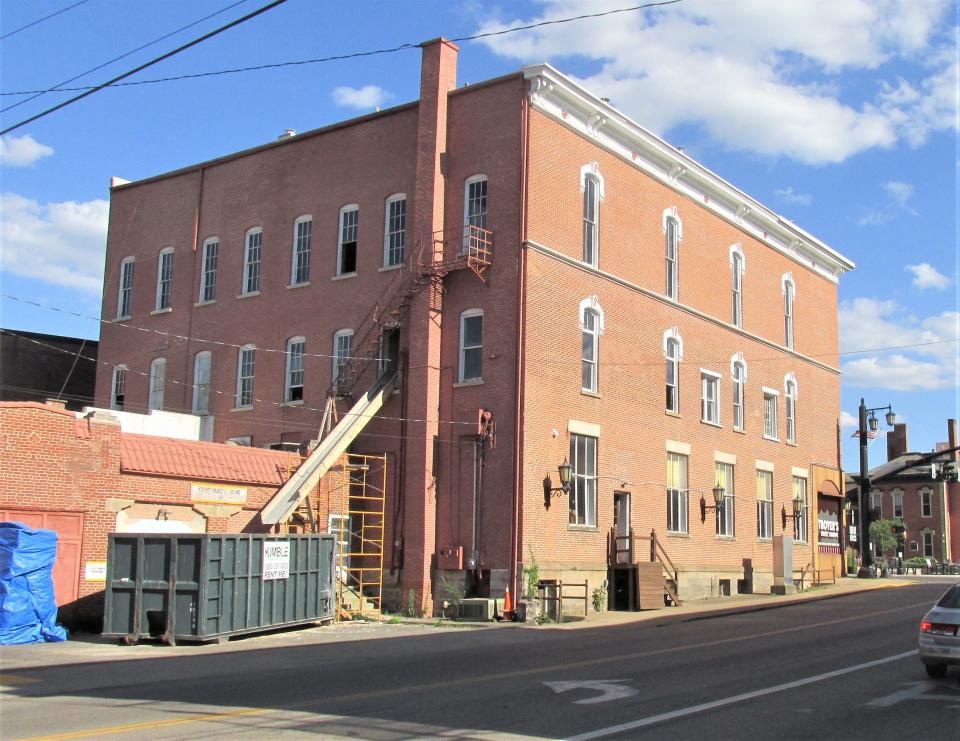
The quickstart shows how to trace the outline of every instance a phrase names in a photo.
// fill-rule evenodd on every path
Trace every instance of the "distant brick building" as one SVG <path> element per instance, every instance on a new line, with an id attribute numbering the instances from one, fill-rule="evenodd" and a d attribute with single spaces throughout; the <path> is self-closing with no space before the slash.
<path id="1" fill-rule="evenodd" d="M 609 532 L 656 534 L 678 570 L 673 578 L 682 598 L 771 587 L 774 537 L 793 532 L 791 499 L 800 497 L 794 565 L 815 567 L 838 558 L 842 544 L 813 526 L 813 512 L 839 524 L 843 489 L 838 450 L 837 283 L 852 263 L 547 65 L 457 89 L 455 44 L 437 40 L 424 44 L 420 100 L 155 177 L 113 186 L 104 289 L 98 405 L 138 410 L 161 407 L 208 417 L 216 440 L 236 439 L 257 446 L 316 438 L 328 397 L 361 395 L 386 368 L 400 368 L 398 388 L 350 446 L 353 452 L 386 454 L 390 463 L 386 565 L 405 596 L 412 589 L 428 608 L 440 576 L 461 580 L 471 594 L 501 596 L 508 585 L 516 596 L 523 564 L 536 559 L 542 575 L 600 585 L 609 578 Z M 543 480 L 566 459 L 573 467 L 570 491 L 545 497 Z M 492 414 L 496 439 L 477 435 L 480 409 Z M 726 496 L 715 513 L 712 490 L 719 482 Z"/>
<path id="2" fill-rule="evenodd" d="M 301 461 L 299 454 L 123 433 L 114 417 L 98 411 L 83 419 L 59 407 L 31 402 L 0 402 L 0 521 L 13 520 L 59 532 L 58 557 L 54 572 L 57 599 L 67 623 L 98 626 L 102 607 L 108 532 L 266 532 L 258 520 L 258 511 Z"/>
<path id="3" fill-rule="evenodd" d="M 0 330 L 0 401 L 44 401 L 48 398 L 62 399 L 68 409 L 77 411 L 94 403 L 98 341 L 17 330 Z"/>

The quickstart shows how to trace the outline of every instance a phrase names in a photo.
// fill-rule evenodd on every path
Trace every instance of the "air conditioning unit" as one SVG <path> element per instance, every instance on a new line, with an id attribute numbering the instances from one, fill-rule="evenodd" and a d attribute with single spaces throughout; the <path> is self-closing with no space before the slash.
<path id="1" fill-rule="evenodd" d="M 470 598 L 460 601 L 458 608 L 458 619 L 468 621 L 493 621 L 497 601 L 495 599 L 479 598 Z"/>

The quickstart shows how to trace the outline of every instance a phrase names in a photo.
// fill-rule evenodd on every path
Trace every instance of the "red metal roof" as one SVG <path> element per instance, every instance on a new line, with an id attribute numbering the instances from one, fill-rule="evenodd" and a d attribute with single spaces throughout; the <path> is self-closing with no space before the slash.
<path id="1" fill-rule="evenodd" d="M 243 446 L 191 441 L 137 434 L 124 433 L 121 438 L 121 469 L 125 472 L 143 473 L 200 480 L 229 481 L 280 486 L 300 464 L 301 458 L 297 454 Z"/>

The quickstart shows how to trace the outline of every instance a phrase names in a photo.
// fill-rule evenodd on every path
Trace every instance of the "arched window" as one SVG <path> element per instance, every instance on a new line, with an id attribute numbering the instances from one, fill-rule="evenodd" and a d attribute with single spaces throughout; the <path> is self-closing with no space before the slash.
<path id="1" fill-rule="evenodd" d="M 253 294 L 260 292 L 261 278 L 262 246 L 262 230 L 259 226 L 247 231 L 245 237 L 243 280 L 242 294 Z"/>
<path id="2" fill-rule="evenodd" d="M 391 196 L 386 200 L 385 209 L 384 254 L 383 264 L 386 268 L 403 264 L 404 260 L 406 225 L 406 196 L 402 192 Z"/>
<path id="3" fill-rule="evenodd" d="M 238 355 L 236 401 L 235 406 L 239 408 L 252 407 L 254 400 L 253 392 L 254 388 L 255 356 L 256 349 L 254 345 L 248 344 L 240 348 Z"/>
<path id="4" fill-rule="evenodd" d="M 796 287 L 791 273 L 785 273 L 782 278 L 782 291 L 784 299 L 784 343 L 787 348 L 794 348 L 794 304 L 796 291 Z"/>
<path id="5" fill-rule="evenodd" d="M 120 279 L 118 297 L 117 319 L 126 319 L 131 317 L 132 307 L 132 296 L 134 275 L 135 261 L 135 257 L 127 257 L 121 262 L 120 273 Z"/>
<path id="6" fill-rule="evenodd" d="M 663 211 L 663 229 L 665 236 L 665 295 L 675 301 L 679 301 L 679 246 L 682 239 L 682 226 L 677 209 L 674 207 Z"/>
<path id="7" fill-rule="evenodd" d="M 744 271 L 744 258 L 742 250 L 739 244 L 731 246 L 730 251 L 732 306 L 732 324 L 741 329 L 743 325 L 742 284 L 742 278 Z"/>
<path id="8" fill-rule="evenodd" d="M 174 251 L 174 247 L 167 247 L 160 251 L 158 259 L 156 302 L 155 307 L 156 311 L 165 311 L 170 309 L 172 304 L 172 276 Z"/>
<path id="9" fill-rule="evenodd" d="M 312 215 L 303 215 L 295 220 L 291 270 L 291 285 L 301 285 L 309 283 L 312 234 Z"/>
<path id="10" fill-rule="evenodd" d="M 216 282 L 218 261 L 219 243 L 218 237 L 212 237 L 204 240 L 203 247 L 199 302 L 205 303 L 214 301 L 216 296 Z"/>
<path id="11" fill-rule="evenodd" d="M 166 359 L 162 357 L 153 360 L 150 365 L 148 410 L 162 410 L 164 405 L 165 382 L 166 366 Z"/>
<path id="12" fill-rule="evenodd" d="M 487 227 L 487 205 L 488 179 L 486 175 L 475 175 L 465 180 L 464 199 L 464 236 L 461 253 L 466 253 L 471 245 L 476 246 L 486 245 L 487 239 L 483 232 Z"/>
<path id="13" fill-rule="evenodd" d="M 305 338 L 301 336 L 292 338 L 287 342 L 286 355 L 285 389 L 284 396 L 284 402 L 298 402 L 303 400 L 304 384 L 304 372 Z"/>
<path id="14" fill-rule="evenodd" d="M 680 395 L 679 383 L 680 379 L 680 362 L 682 358 L 682 340 L 676 327 L 664 333 L 664 355 L 666 363 L 665 386 L 666 390 L 665 401 L 665 407 L 668 412 L 679 413 Z"/>
<path id="15" fill-rule="evenodd" d="M 745 417 L 744 412 L 745 385 L 747 372 L 746 369 L 746 364 L 741 353 L 737 353 L 731 359 L 731 375 L 732 391 L 733 413 L 733 423 L 734 429 L 743 430 Z"/>
<path id="16" fill-rule="evenodd" d="M 114 367 L 112 376 L 111 397 L 111 404 L 110 408 L 114 410 L 123 411 L 125 404 L 125 388 L 126 384 L 127 368 L 126 364 L 121 364 Z"/>
<path id="17" fill-rule="evenodd" d="M 599 261 L 599 207 L 604 195 L 604 182 L 597 162 L 593 162 L 581 167 L 580 176 L 580 187 L 583 194 L 583 221 L 582 225 L 583 247 L 583 262 L 597 268 Z"/>
<path id="18" fill-rule="evenodd" d="M 784 384 L 786 409 L 786 435 L 787 442 L 796 443 L 796 413 L 797 383 L 794 373 L 789 373 L 785 378 Z"/>
<path id="19" fill-rule="evenodd" d="M 599 338 L 604 332 L 604 315 L 597 296 L 593 295 L 580 302 L 579 311 L 579 320 L 582 337 L 582 390 L 594 393 L 598 392 L 599 370 Z"/>
<path id="20" fill-rule="evenodd" d="M 211 351 L 203 351 L 196 354 L 194 366 L 193 395 L 192 409 L 194 414 L 204 415 L 210 413 L 210 385 L 212 361 Z"/>
<path id="21" fill-rule="evenodd" d="M 359 206 L 355 204 L 348 204 L 340 209 L 339 220 L 337 267 L 337 275 L 350 275 L 356 273 L 357 269 L 358 236 L 359 226 Z"/>

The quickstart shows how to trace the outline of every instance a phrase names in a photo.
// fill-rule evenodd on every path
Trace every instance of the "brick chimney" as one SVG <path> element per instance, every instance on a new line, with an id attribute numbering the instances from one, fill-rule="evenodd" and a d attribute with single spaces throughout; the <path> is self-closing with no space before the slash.
<path id="1" fill-rule="evenodd" d="M 947 419 L 948 437 L 948 448 L 955 448 L 958 444 L 958 423 L 956 419 Z M 954 460 L 960 461 L 960 451 L 956 451 L 953 455 Z"/>
<path id="2" fill-rule="evenodd" d="M 887 436 L 887 460 L 890 461 L 908 452 L 907 426 L 906 423 L 896 423 L 892 431 L 888 431 Z"/>

